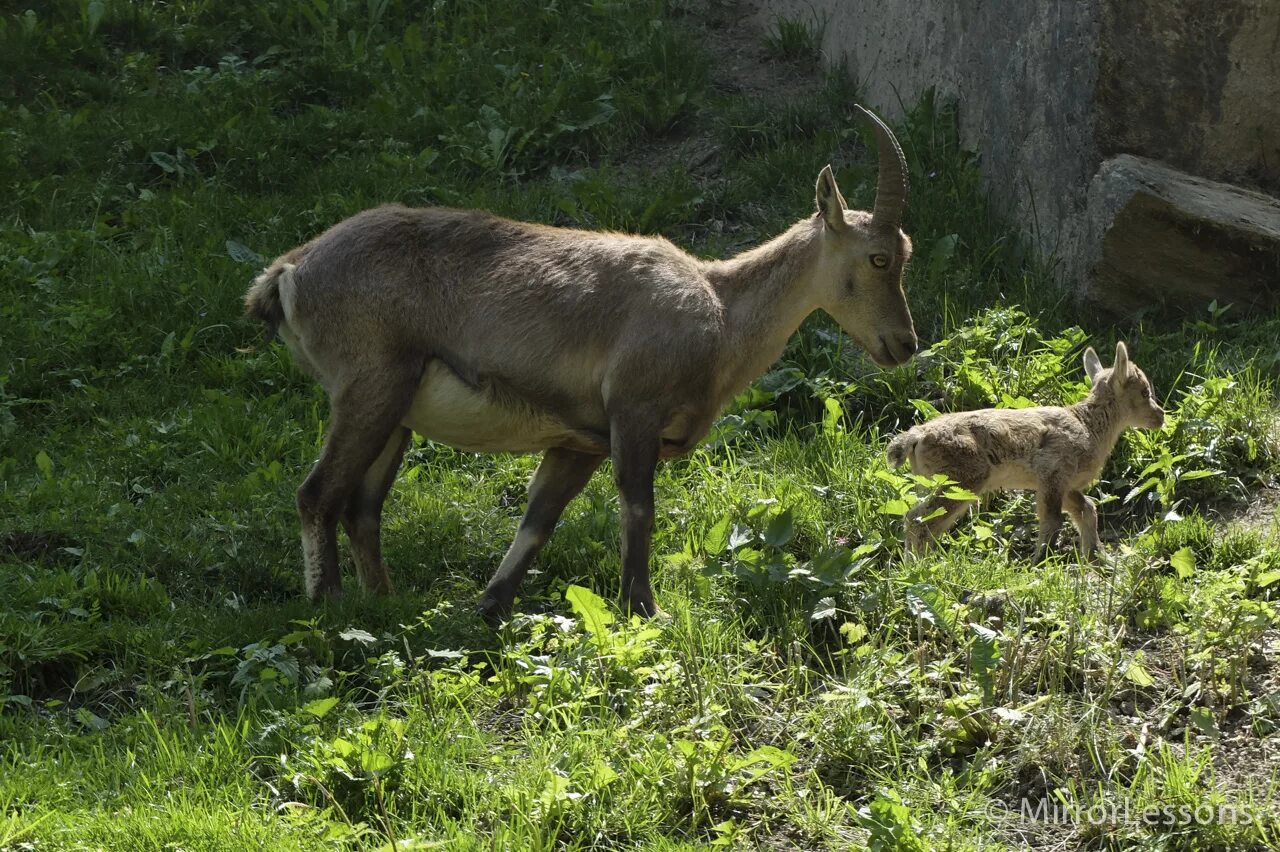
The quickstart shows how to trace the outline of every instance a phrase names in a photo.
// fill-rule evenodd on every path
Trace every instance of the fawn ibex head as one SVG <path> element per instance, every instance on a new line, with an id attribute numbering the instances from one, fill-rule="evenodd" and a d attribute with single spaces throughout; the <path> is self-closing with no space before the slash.
<path id="1" fill-rule="evenodd" d="M 1164 412 L 1155 397 L 1151 383 L 1143 371 L 1130 359 L 1124 342 L 1117 342 L 1115 359 L 1111 368 L 1104 368 L 1093 347 L 1086 348 L 1083 358 L 1084 368 L 1091 382 L 1099 392 L 1111 393 L 1121 425 L 1153 429 L 1163 428 Z"/>

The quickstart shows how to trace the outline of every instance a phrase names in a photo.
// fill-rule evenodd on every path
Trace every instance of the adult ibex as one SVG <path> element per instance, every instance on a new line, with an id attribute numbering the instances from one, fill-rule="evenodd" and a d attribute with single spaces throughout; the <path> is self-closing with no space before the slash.
<path id="1" fill-rule="evenodd" d="M 491 624 L 509 613 L 520 582 L 566 506 L 606 457 L 611 458 L 622 509 L 622 594 L 633 612 L 655 614 L 648 555 L 654 518 L 653 479 L 658 458 L 685 454 L 698 445 L 724 404 L 779 357 L 789 337 L 812 310 L 823 308 L 883 367 L 904 363 L 918 343 L 901 281 L 912 244 L 899 228 L 907 196 L 906 161 L 893 134 L 878 118 L 860 107 L 874 130 L 880 159 L 874 211 L 849 211 L 828 165 L 816 183 L 817 212 L 771 241 L 726 261 L 701 261 L 661 238 L 575 230 L 511 221 L 482 212 L 389 205 L 357 214 L 270 263 L 246 295 L 246 311 L 284 339 L 297 362 L 323 385 L 331 400 L 330 424 L 321 457 L 297 494 L 308 595 L 313 599 L 340 595 L 336 526 L 339 520 L 347 531 L 362 586 L 386 594 L 392 587 L 380 553 L 380 511 L 413 430 L 430 439 L 474 452 L 543 452 L 516 537 L 478 604 Z"/>

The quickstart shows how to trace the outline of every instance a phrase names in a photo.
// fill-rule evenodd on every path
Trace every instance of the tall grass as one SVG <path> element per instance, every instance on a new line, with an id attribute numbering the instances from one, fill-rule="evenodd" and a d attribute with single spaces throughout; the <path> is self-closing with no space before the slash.
<path id="1" fill-rule="evenodd" d="M 122 2 L 54 3 L 0 18 L 3 197 L 0 251 L 0 848 L 599 848 L 603 847 L 1018 848 L 1025 841 L 1158 848 L 1272 848 L 1277 828 L 1275 768 L 1249 762 L 1276 745 L 1276 526 L 1227 520 L 1275 482 L 1276 318 L 1221 310 L 1115 326 L 1069 304 L 985 201 L 974 157 L 958 144 L 953 106 L 927 99 L 897 125 L 912 169 L 910 298 L 926 349 L 909 367 L 880 372 L 823 316 L 809 321 L 774 370 L 733 403 L 704 449 L 660 469 L 654 575 L 670 621 L 628 623 L 609 601 L 618 595 L 617 506 L 607 474 L 570 505 L 506 629 L 490 634 L 469 609 L 511 536 L 535 460 L 415 443 L 387 508 L 385 547 L 400 594 L 316 609 L 301 601 L 293 491 L 320 449 L 326 402 L 277 345 L 244 351 L 258 333 L 239 319 L 239 297 L 262 260 L 379 201 L 483 207 L 538 222 L 659 232 L 703 255 L 727 254 L 811 214 L 813 177 L 830 161 L 852 204 L 869 205 L 875 186 L 871 139 L 849 112 L 856 94 L 838 71 L 788 103 L 763 103 L 711 87 L 697 16 L 654 2 Z M 989 500 L 932 557 L 907 565 L 898 543 L 911 482 L 884 467 L 884 438 L 936 410 L 1074 400 L 1085 392 L 1080 352 L 1126 337 L 1171 414 L 1164 431 L 1126 437 L 1096 489 L 1110 553 L 1104 565 L 1079 565 L 1068 543 L 1043 567 L 1028 564 L 1035 508 L 1017 494 Z M 1057 795 L 1078 805 L 1175 806 L 1172 821 L 1050 824 L 1025 820 L 1019 807 Z M 652 159 L 656 146 L 683 135 L 700 135 L 719 151 L 710 173 Z M 1175 808 L 1203 801 L 1243 809 L 1250 821 L 1198 821 Z"/>

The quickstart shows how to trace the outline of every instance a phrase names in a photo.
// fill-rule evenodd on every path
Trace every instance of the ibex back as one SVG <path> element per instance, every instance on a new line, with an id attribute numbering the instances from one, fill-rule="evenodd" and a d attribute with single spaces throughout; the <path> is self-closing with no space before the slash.
<path id="1" fill-rule="evenodd" d="M 661 238 L 565 229 L 505 220 L 483 212 L 386 206 L 355 215 L 271 263 L 246 294 L 246 310 L 283 338 L 299 364 L 324 386 L 332 402 L 329 429 L 319 461 L 298 492 L 307 593 L 315 600 L 340 594 L 336 526 L 346 528 L 362 586 L 380 594 L 392 589 L 380 548 L 380 511 L 413 430 L 430 439 L 476 452 L 543 452 L 516 537 L 478 605 L 491 624 L 509 613 L 520 582 L 566 506 L 605 458 L 611 459 L 622 506 L 622 596 L 634 612 L 657 613 L 649 577 L 649 549 L 654 516 L 653 479 L 657 460 L 694 449 L 724 404 L 779 357 L 789 337 L 811 311 L 823 307 L 881 365 L 899 365 L 915 353 L 917 342 L 901 280 L 912 247 L 899 227 L 906 200 L 906 166 L 896 139 L 879 119 L 863 110 L 878 139 L 879 173 L 874 211 L 849 211 L 828 165 L 817 178 L 817 213 L 762 246 L 725 261 L 700 261 Z"/>

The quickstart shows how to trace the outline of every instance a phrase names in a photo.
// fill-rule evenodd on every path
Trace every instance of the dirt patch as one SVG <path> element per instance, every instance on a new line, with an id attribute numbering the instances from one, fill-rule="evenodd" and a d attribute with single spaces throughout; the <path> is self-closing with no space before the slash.
<path id="1" fill-rule="evenodd" d="M 710 56 L 708 90 L 711 97 L 742 97 L 754 102 L 784 107 L 817 93 L 823 85 L 825 73 L 817 55 L 810 61 L 784 61 L 769 55 L 765 40 L 770 22 L 762 3 L 751 0 L 696 0 L 687 7 L 686 23 L 695 30 L 702 46 Z M 723 156 L 716 128 L 700 114 L 690 121 L 680 124 L 659 140 L 650 140 L 629 154 L 627 166 L 641 174 L 658 174 L 674 163 L 682 164 L 692 177 L 704 186 L 722 180 Z M 738 231 L 734 223 L 721 223 L 715 230 Z M 759 234 L 743 233 L 744 243 L 755 242 Z"/>
<path id="2" fill-rule="evenodd" d="M 14 531 L 0 534 L 0 556 L 9 556 L 25 562 L 35 561 L 43 559 L 72 559 L 77 558 L 66 550 L 77 547 L 77 542 L 69 536 L 61 533 L 42 531 Z"/>
<path id="3" fill-rule="evenodd" d="M 782 101 L 802 96 L 813 91 L 823 81 L 820 57 L 816 55 L 809 61 L 786 62 L 777 60 L 768 54 L 765 39 L 772 22 L 762 3 L 751 0 L 731 0 L 727 2 L 709 2 L 701 15 L 707 38 L 705 46 L 713 58 L 711 82 L 713 89 L 724 94 L 741 95 L 768 101 Z"/>
<path id="4" fill-rule="evenodd" d="M 1221 518 L 1224 523 L 1235 527 L 1257 532 L 1267 538 L 1277 538 L 1280 534 L 1280 488 L 1260 488 L 1252 493 L 1250 502 L 1245 506 L 1222 513 Z"/>

